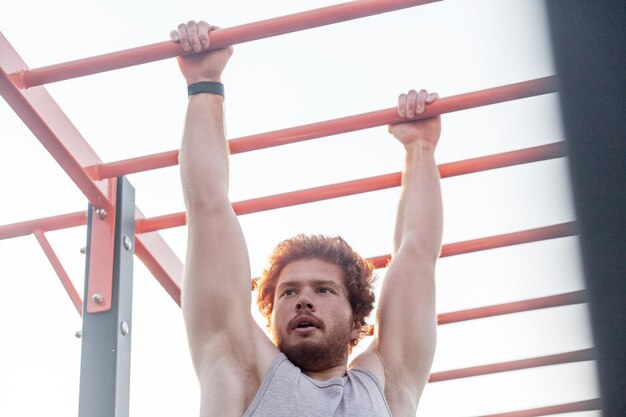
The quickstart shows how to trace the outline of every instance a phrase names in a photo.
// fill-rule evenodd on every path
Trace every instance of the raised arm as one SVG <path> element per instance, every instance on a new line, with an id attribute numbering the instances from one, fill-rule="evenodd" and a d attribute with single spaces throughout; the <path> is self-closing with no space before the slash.
<path id="1" fill-rule="evenodd" d="M 231 347 L 250 348 L 245 339 L 251 331 L 250 301 L 250 268 L 246 244 L 239 224 L 228 197 L 228 151 L 224 133 L 223 96 L 209 93 L 190 95 L 180 155 L 180 167 L 188 224 L 188 243 L 182 295 L 182 306 L 193 362 L 201 382 L 206 379 L 203 375 L 209 364 L 233 354 L 235 361 L 241 353 Z M 180 58 L 179 65 L 188 85 L 203 81 L 220 82 L 222 72 L 232 53 L 232 47 Z M 172 39 L 180 42 L 186 50 L 201 51 L 209 47 L 209 25 L 204 22 L 191 22 L 179 26 L 178 31 L 172 31 Z"/>
<path id="2" fill-rule="evenodd" d="M 406 150 L 401 196 L 398 209 L 394 242 L 394 253 L 383 283 L 377 311 L 376 337 L 369 354 L 375 353 L 382 363 L 386 394 L 394 416 L 415 415 L 415 410 L 428 376 L 434 355 L 436 339 L 435 287 L 434 272 L 441 245 L 442 225 L 442 208 L 438 169 L 435 163 L 434 153 L 441 129 L 440 117 L 389 126 L 389 131 L 399 140 Z M 399 97 L 398 114 L 409 119 L 423 112 L 425 106 L 437 99 L 436 93 L 428 94 L 424 89 L 419 92 L 413 90 Z"/>

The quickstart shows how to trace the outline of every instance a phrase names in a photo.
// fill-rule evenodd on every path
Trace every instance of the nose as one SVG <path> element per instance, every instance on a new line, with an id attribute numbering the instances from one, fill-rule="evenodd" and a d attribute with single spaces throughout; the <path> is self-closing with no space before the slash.
<path id="1" fill-rule="evenodd" d="M 314 306 L 310 299 L 305 294 L 301 294 L 297 301 L 296 306 L 295 306 L 297 311 L 304 310 L 314 310 Z"/>

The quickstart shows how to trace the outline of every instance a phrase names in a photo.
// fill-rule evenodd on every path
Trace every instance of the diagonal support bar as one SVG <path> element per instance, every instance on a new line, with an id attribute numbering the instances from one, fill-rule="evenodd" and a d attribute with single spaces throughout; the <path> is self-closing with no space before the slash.
<path id="1" fill-rule="evenodd" d="M 9 75 L 19 73 L 28 69 L 26 65 L 4 36 L 0 34 L 0 93 L 16 113 L 61 166 L 92 204 L 99 208 L 107 210 L 112 209 L 109 202 L 111 195 L 110 180 L 94 181 L 84 172 L 83 167 L 100 163 L 100 159 L 53 99 L 43 87 L 26 90 L 17 77 Z"/>
<path id="2" fill-rule="evenodd" d="M 364 17 L 435 2 L 441 0 L 359 0 L 335 5 L 233 27 L 216 30 L 211 33 L 211 49 L 217 49 L 232 45 L 317 27 Z M 170 41 L 167 41 L 121 51 L 40 68 L 27 71 L 22 74 L 25 87 L 29 87 L 141 64 L 189 54 L 183 50 L 181 46 Z"/>
<path id="3" fill-rule="evenodd" d="M 23 121 L 66 172 L 87 198 L 92 205 L 108 212 L 113 212 L 112 198 L 113 192 L 113 180 L 95 181 L 89 176 L 85 167 L 100 164 L 101 160 L 54 100 L 43 87 L 36 87 L 26 90 L 18 74 L 29 69 L 5 37 L 0 32 L 0 93 Z M 137 236 L 137 255 L 159 281 L 177 283 L 182 282 L 182 264 L 172 250 L 159 234 Z M 24 228 L 29 226 L 27 222 L 12 230 L 4 229 L 8 237 L 23 232 Z M 136 208 L 135 218 L 140 219 L 146 217 Z M 62 219 L 72 223 L 79 220 L 73 215 L 71 219 Z"/>
<path id="4" fill-rule="evenodd" d="M 42 231 L 35 231 L 34 235 L 55 271 L 78 313 L 82 316 L 83 303 L 80 296 L 58 258 L 49 242 Z"/>

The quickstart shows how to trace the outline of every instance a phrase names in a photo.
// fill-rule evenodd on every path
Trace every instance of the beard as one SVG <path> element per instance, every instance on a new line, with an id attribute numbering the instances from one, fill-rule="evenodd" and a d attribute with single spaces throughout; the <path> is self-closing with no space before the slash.
<path id="1" fill-rule="evenodd" d="M 341 364 L 347 361 L 348 353 L 348 345 L 350 341 L 350 328 L 335 328 L 332 332 L 325 334 L 323 338 L 316 337 L 304 337 L 292 342 L 288 341 L 286 337 L 282 334 L 278 335 L 276 343 L 279 350 L 296 366 L 304 371 L 312 371 L 317 372 L 325 370 Z"/>

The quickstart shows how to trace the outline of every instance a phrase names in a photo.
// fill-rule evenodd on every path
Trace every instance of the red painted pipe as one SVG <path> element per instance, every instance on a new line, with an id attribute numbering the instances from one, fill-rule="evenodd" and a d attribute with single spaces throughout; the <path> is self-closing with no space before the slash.
<path id="1" fill-rule="evenodd" d="M 398 117 L 395 108 L 382 110 L 336 119 L 229 140 L 229 145 L 231 154 L 239 153 L 282 145 L 369 128 L 406 121 Z M 533 80 L 442 98 L 427 107 L 424 113 L 415 118 L 415 120 L 452 112 L 519 99 L 556 92 L 556 76 L 551 76 Z M 86 170 L 95 180 L 120 176 L 132 173 L 161 168 L 178 164 L 178 149 L 157 154 L 88 167 Z"/>
<path id="2" fill-rule="evenodd" d="M 550 144 L 498 154 L 449 163 L 439 165 L 440 176 L 443 178 L 486 170 L 556 158 L 565 156 L 566 147 L 563 141 Z M 400 185 L 401 173 L 393 173 L 381 176 L 351 181 L 317 188 L 322 191 L 316 196 L 312 189 L 285 193 L 291 196 L 286 199 L 296 204 L 314 201 L 325 198 L 332 198 L 364 192 L 393 187 Z M 83 211 L 0 226 L 0 239 L 4 239 L 32 234 L 36 230 L 44 232 L 86 225 L 86 212 Z M 163 228 L 175 227 L 184 225 L 184 212 L 148 219 L 138 220 L 136 229 L 138 233 L 145 233 Z M 271 206 L 272 200 L 275 196 L 269 196 L 237 203 L 241 212 L 253 213 L 255 204 L 250 202 L 256 202 L 256 208 L 265 207 L 265 209 L 276 208 Z"/>
<path id="3" fill-rule="evenodd" d="M 496 373 L 505 372 L 536 367 L 584 361 L 595 360 L 595 354 L 593 349 L 575 351 L 546 356 L 513 361 L 479 366 L 448 371 L 432 373 L 429 378 L 430 383 L 489 374 Z"/>
<path id="4" fill-rule="evenodd" d="M 584 411 L 602 410 L 602 403 L 600 399 L 590 399 L 590 400 L 561 404 L 538 408 L 486 415 L 479 417 L 533 417 L 569 413 Z"/>
<path id="5" fill-rule="evenodd" d="M 28 221 L 12 224 L 0 226 L 0 239 L 5 239 L 28 235 L 38 231 L 44 232 L 80 226 L 86 224 L 87 218 L 87 213 L 84 211 L 78 212 Z"/>
<path id="6" fill-rule="evenodd" d="M 586 290 L 572 292 L 520 301 L 465 310 L 439 314 L 437 322 L 442 325 L 483 318 L 528 311 L 533 310 L 549 308 L 575 304 L 581 304 L 586 302 Z"/>
<path id="7" fill-rule="evenodd" d="M 83 305 L 82 300 L 79 294 L 55 253 L 49 242 L 42 231 L 35 231 L 34 234 L 36 238 L 43 250 L 51 265 L 57 274 L 58 277 L 80 316 L 82 316 L 82 311 Z"/>
<path id="8" fill-rule="evenodd" d="M 389 174 L 290 192 L 232 203 L 237 215 L 247 214 L 340 197 L 395 187 L 401 185 L 401 172 Z M 439 165 L 440 176 L 444 178 L 514 165 L 561 157 L 565 155 L 565 146 L 563 141 L 546 145 L 482 157 Z M 138 220 L 136 226 L 136 233 L 145 233 L 168 228 L 184 226 L 186 213 L 180 212 L 163 216 Z"/>
<path id="9" fill-rule="evenodd" d="M 522 231 L 476 239 L 443 245 L 440 257 L 454 256 L 478 251 L 489 250 L 504 247 L 544 240 L 573 236 L 577 234 L 577 226 L 575 222 L 569 222 L 560 224 Z M 370 258 L 376 268 L 383 268 L 387 266 L 391 259 L 391 255 L 382 255 L 376 257 Z"/>
<path id="10" fill-rule="evenodd" d="M 217 49 L 232 45 L 317 27 L 364 17 L 430 3 L 440 0 L 360 0 L 335 5 L 223 29 L 216 30 L 210 34 L 211 49 Z M 97 56 L 26 71 L 22 74 L 25 86 L 30 87 L 141 64 L 170 58 L 181 55 L 188 55 L 179 44 L 168 41 L 158 43 Z"/>

